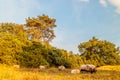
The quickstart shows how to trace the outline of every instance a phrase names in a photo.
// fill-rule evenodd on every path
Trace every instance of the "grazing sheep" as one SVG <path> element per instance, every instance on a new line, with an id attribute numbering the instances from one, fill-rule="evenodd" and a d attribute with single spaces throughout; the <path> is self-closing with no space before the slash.
<path id="1" fill-rule="evenodd" d="M 61 71 L 65 70 L 65 67 L 64 66 L 60 66 L 59 65 L 58 70 Z"/>
<path id="2" fill-rule="evenodd" d="M 72 75 L 73 74 L 77 74 L 80 73 L 80 70 L 78 69 L 75 69 L 71 70 Z"/>
<path id="3" fill-rule="evenodd" d="M 88 72 L 93 73 L 97 71 L 95 66 L 91 64 L 87 64 L 85 65 L 81 65 L 80 70 L 80 72 Z"/>
<path id="4" fill-rule="evenodd" d="M 20 65 L 13 65 L 13 68 L 18 69 L 20 68 Z"/>
<path id="5" fill-rule="evenodd" d="M 39 67 L 40 70 L 46 69 L 48 67 L 41 65 Z"/>

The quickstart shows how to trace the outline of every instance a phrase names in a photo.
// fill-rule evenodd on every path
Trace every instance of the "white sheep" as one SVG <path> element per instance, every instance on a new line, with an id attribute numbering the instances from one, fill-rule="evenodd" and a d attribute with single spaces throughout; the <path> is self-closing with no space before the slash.
<path id="1" fill-rule="evenodd" d="M 20 65 L 13 65 L 13 68 L 18 69 L 20 68 Z"/>
<path id="2" fill-rule="evenodd" d="M 72 71 L 71 69 L 71 74 L 79 74 L 80 72 L 80 70 L 78 69 L 73 69 Z"/>
<path id="3" fill-rule="evenodd" d="M 44 70 L 42 69 L 46 69 L 46 66 L 41 65 L 40 64 L 39 69 Z"/>
<path id="4" fill-rule="evenodd" d="M 63 66 L 58 66 L 58 70 L 61 71 L 65 70 L 65 67 Z"/>

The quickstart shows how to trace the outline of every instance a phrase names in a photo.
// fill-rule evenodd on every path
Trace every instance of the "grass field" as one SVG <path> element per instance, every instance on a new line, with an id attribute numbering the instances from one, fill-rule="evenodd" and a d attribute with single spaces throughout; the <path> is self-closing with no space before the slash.
<path id="1" fill-rule="evenodd" d="M 93 73 L 93 74 L 88 73 L 72 74 L 70 73 L 71 69 L 68 69 L 62 72 L 57 70 L 56 68 L 50 68 L 45 70 L 33 69 L 23 69 L 25 68 L 20 69 L 16 69 L 12 67 L 4 65 L 0 65 L 0 80 L 120 80 L 120 66 L 103 66 L 96 69 L 98 70 L 97 73 Z"/>

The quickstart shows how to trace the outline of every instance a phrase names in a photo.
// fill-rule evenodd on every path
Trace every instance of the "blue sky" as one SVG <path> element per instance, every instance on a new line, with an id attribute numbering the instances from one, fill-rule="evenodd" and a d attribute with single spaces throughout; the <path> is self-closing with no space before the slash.
<path id="1" fill-rule="evenodd" d="M 31 17 L 36 17 L 39 15 L 45 14 L 50 16 L 51 17 L 56 19 L 56 23 L 57 27 L 53 30 L 55 30 L 56 37 L 51 43 L 53 46 L 77 53 L 78 53 L 78 49 L 77 47 L 79 43 L 87 41 L 93 37 L 94 36 L 95 36 L 99 39 L 103 40 L 107 40 L 111 42 L 112 42 L 118 46 L 120 46 L 120 0 L 0 0 L 0 22 L 11 22 L 23 24 L 25 23 L 25 19 L 30 16 Z"/>

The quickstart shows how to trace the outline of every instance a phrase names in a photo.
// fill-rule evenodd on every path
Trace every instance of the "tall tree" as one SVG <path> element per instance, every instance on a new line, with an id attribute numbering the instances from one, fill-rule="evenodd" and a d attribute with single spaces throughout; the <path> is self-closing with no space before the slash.
<path id="1" fill-rule="evenodd" d="M 97 38 L 93 37 L 92 39 L 86 42 L 80 43 L 78 46 L 79 50 L 81 54 L 82 58 L 84 58 L 85 62 L 88 63 L 92 63 L 98 65 L 98 66 L 108 64 L 106 65 L 115 64 L 119 64 L 120 63 L 119 48 L 116 48 L 115 44 L 112 43 L 108 41 L 104 40 L 98 40 Z"/>
<path id="2" fill-rule="evenodd" d="M 39 16 L 36 18 L 33 17 L 33 18 L 28 17 L 28 19 L 26 19 L 26 27 L 27 29 L 26 30 L 29 38 L 36 41 L 43 42 L 48 42 L 52 40 L 55 36 L 53 28 L 57 26 L 55 24 L 56 20 L 54 18 L 50 18 L 50 17 L 46 15 L 41 15 L 43 16 Z"/>

